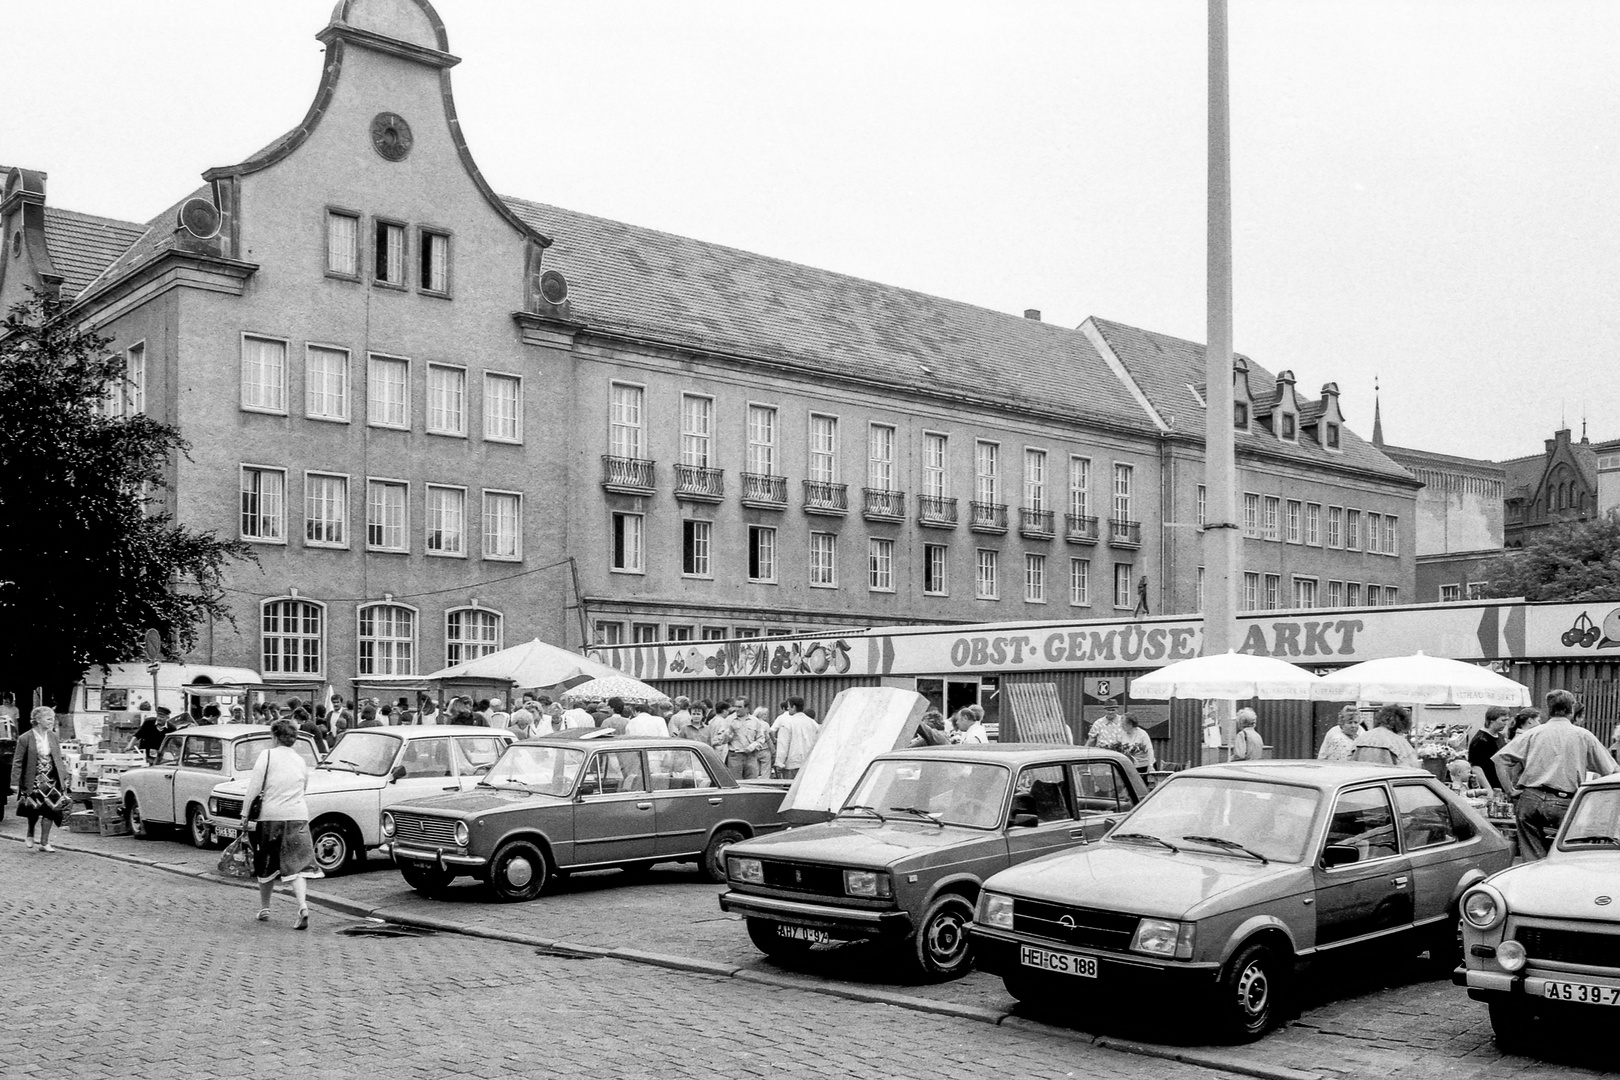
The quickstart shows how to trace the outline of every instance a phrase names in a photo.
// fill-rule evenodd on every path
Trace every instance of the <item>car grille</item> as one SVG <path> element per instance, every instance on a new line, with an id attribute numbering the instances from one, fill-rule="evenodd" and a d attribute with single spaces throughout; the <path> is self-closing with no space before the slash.
<path id="1" fill-rule="evenodd" d="M 1072 945 L 1122 952 L 1127 951 L 1139 921 L 1138 916 L 1054 904 L 1019 898 L 1013 902 L 1013 928 L 1015 932 Z"/>
<path id="2" fill-rule="evenodd" d="M 217 816 L 227 819 L 237 819 L 242 817 L 243 809 L 243 803 L 241 799 L 222 797 L 216 797 L 215 802 L 217 806 Z"/>
<path id="3" fill-rule="evenodd" d="M 1529 958 L 1564 963 L 1603 967 L 1620 967 L 1620 934 L 1602 933 L 1531 926 L 1517 928 L 1515 938 L 1524 946 Z"/>
<path id="4" fill-rule="evenodd" d="M 769 887 L 793 891 L 840 897 L 845 895 L 843 868 L 782 862 L 764 861 L 762 865 L 764 884 Z"/>
<path id="5" fill-rule="evenodd" d="M 420 816 L 395 812 L 395 841 L 415 841 L 448 845 L 455 845 L 454 830 L 456 822 L 452 819 Z"/>

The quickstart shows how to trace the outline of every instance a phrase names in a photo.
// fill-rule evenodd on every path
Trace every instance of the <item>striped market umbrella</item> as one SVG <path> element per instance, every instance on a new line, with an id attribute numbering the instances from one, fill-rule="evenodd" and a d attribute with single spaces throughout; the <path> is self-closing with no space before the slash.
<path id="1" fill-rule="evenodd" d="M 578 706 L 590 701 L 604 701 L 613 697 L 618 697 L 628 704 L 650 705 L 667 703 L 670 699 L 667 695 L 645 683 L 625 675 L 614 675 L 591 680 L 572 687 L 563 693 L 560 698 L 562 704 L 569 707 Z"/>

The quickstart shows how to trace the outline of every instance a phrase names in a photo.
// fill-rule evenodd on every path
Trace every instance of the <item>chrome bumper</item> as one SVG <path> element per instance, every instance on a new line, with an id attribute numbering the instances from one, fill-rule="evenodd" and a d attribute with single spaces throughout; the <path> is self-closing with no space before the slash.
<path id="1" fill-rule="evenodd" d="M 482 856 L 448 853 L 442 848 L 420 848 L 395 842 L 390 845 L 391 853 L 396 860 L 403 858 L 415 861 L 433 863 L 443 869 L 454 867 L 481 868 L 488 864 L 488 859 Z"/>
<path id="2" fill-rule="evenodd" d="M 911 918 L 906 912 L 899 910 L 871 910 L 745 894 L 730 890 L 717 897 L 722 911 L 753 917 L 760 917 L 864 937 L 909 936 L 912 930 Z"/>

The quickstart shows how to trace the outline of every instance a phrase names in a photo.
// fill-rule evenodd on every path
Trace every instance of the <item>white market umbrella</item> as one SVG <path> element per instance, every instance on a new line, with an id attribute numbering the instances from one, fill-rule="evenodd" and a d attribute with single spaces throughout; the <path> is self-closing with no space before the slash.
<path id="1" fill-rule="evenodd" d="M 1529 691 L 1523 685 L 1481 666 L 1441 657 L 1428 656 L 1421 651 L 1411 656 L 1385 658 L 1363 662 L 1322 677 L 1312 691 L 1312 699 L 1331 701 L 1355 700 L 1437 705 L 1463 704 L 1521 706 L 1530 704 Z"/>
<path id="2" fill-rule="evenodd" d="M 1222 655 L 1203 656 L 1173 663 L 1130 682 L 1129 693 L 1132 698 L 1167 699 L 1309 699 L 1315 686 L 1321 681 L 1317 676 L 1293 664 L 1273 658 L 1229 651 Z"/>
<path id="3" fill-rule="evenodd" d="M 591 680 L 572 687 L 562 693 L 559 700 L 564 706 L 573 707 L 592 701 L 605 701 L 616 696 L 628 704 L 652 705 L 670 702 L 669 697 L 655 688 L 631 677 L 616 672 L 612 675 Z"/>
<path id="4" fill-rule="evenodd" d="M 619 670 L 589 659 L 577 653 L 535 639 L 463 663 L 444 668 L 422 677 L 429 680 L 457 679 L 462 678 L 509 682 L 520 688 L 554 687 L 566 683 L 592 679 L 623 676 Z"/>

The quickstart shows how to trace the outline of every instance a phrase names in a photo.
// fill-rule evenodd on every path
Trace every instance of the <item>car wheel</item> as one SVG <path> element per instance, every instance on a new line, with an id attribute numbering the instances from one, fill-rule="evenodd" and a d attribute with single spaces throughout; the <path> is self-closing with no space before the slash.
<path id="1" fill-rule="evenodd" d="M 1282 968 L 1281 959 L 1269 948 L 1256 942 L 1241 949 L 1223 972 L 1217 988 L 1217 1006 L 1214 1017 L 1219 1035 L 1231 1042 L 1248 1042 L 1260 1038 L 1272 1025 L 1279 1014 Z"/>
<path id="2" fill-rule="evenodd" d="M 765 919 L 749 917 L 746 921 L 747 931 L 752 942 L 759 951 L 770 957 L 782 959 L 804 956 L 810 949 L 812 944 L 802 940 L 778 936 L 778 923 Z"/>
<path id="3" fill-rule="evenodd" d="M 434 897 L 441 896 L 457 876 L 454 872 L 442 869 L 432 864 L 421 863 L 406 859 L 400 859 L 397 864 L 405 881 L 413 890 L 425 896 Z"/>
<path id="4" fill-rule="evenodd" d="M 723 883 L 727 880 L 725 852 L 733 844 L 743 841 L 746 837 L 740 830 L 733 828 L 723 828 L 715 832 L 704 851 L 701 862 L 701 868 L 709 881 L 715 883 Z"/>
<path id="5" fill-rule="evenodd" d="M 973 906 L 964 896 L 949 894 L 937 899 L 924 913 L 912 945 L 914 963 L 927 977 L 943 979 L 955 978 L 965 973 L 972 964 L 972 951 L 967 929 L 973 918 Z"/>
<path id="6" fill-rule="evenodd" d="M 1536 1035 L 1535 1020 L 1536 1014 L 1525 1002 L 1505 997 L 1497 997 L 1488 1002 L 1489 1017 L 1498 1049 L 1507 1054 L 1524 1054 L 1530 1051 Z"/>
<path id="7" fill-rule="evenodd" d="M 155 826 L 148 823 L 142 813 L 137 796 L 129 795 L 125 805 L 125 819 L 130 831 L 131 836 L 139 839 L 148 840 L 155 838 Z"/>
<path id="8" fill-rule="evenodd" d="M 213 828 L 199 806 L 193 805 L 187 809 L 187 836 L 193 846 L 203 850 L 214 846 L 215 838 Z"/>
<path id="9" fill-rule="evenodd" d="M 315 864 L 324 876 L 335 876 L 344 872 L 355 858 L 358 848 L 347 825 L 336 820 L 325 820 L 315 823 L 311 829 Z"/>
<path id="10" fill-rule="evenodd" d="M 512 841 L 502 846 L 496 853 L 489 866 L 488 884 L 495 897 L 502 902 L 515 902 L 532 900 L 540 895 L 549 884 L 551 873 L 548 859 L 536 845 L 527 841 Z"/>

